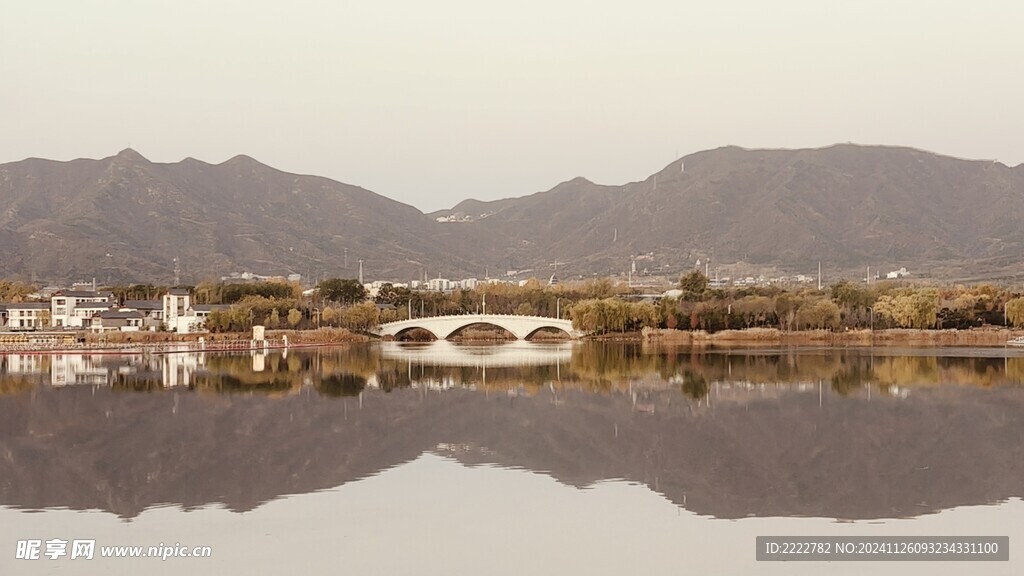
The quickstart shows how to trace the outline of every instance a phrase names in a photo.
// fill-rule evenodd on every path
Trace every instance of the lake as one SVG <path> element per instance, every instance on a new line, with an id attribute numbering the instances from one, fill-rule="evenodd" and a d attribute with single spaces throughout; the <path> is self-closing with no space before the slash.
<path id="1" fill-rule="evenodd" d="M 0 574 L 275 574 L 297 569 L 306 574 L 648 574 L 653 573 L 836 574 L 1008 574 L 1021 573 L 1020 548 L 1024 533 L 1024 350 L 997 348 L 917 349 L 698 349 L 592 342 L 477 344 L 387 343 L 240 354 L 0 356 Z M 1009 536 L 1009 562 L 756 562 L 756 536 Z M 101 557 L 103 552 L 130 554 L 133 546 L 142 554 L 194 553 L 209 557 Z M 69 558 L 78 540 L 80 556 L 93 541 L 93 558 Z"/>

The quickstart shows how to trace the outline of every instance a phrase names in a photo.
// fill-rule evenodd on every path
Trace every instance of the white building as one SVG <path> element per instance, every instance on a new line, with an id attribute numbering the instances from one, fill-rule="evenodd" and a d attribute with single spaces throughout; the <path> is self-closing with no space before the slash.
<path id="1" fill-rule="evenodd" d="M 51 317 L 50 325 L 57 328 L 88 328 L 91 323 L 91 318 L 97 313 L 111 308 L 115 302 L 112 292 L 106 292 L 86 290 L 57 291 L 50 299 Z"/>
<path id="2" fill-rule="evenodd" d="M 188 333 L 201 332 L 206 330 L 205 325 L 207 319 L 213 311 L 228 310 L 231 305 L 203 305 L 197 304 L 190 307 L 182 314 L 175 318 L 174 324 L 167 323 L 168 329 L 180 333 Z"/>
<path id="3" fill-rule="evenodd" d="M 178 318 L 185 315 L 191 305 L 190 293 L 187 289 L 175 288 L 171 288 L 163 297 L 163 321 L 169 330 L 175 330 L 179 323 Z"/>
<path id="4" fill-rule="evenodd" d="M 6 304 L 7 318 L 5 328 L 12 330 L 31 330 L 49 327 L 48 318 L 51 313 L 51 306 L 49 302 L 24 302 L 22 303 L 12 303 Z"/>
<path id="5" fill-rule="evenodd" d="M 434 279 L 430 279 L 427 284 L 427 289 L 434 291 L 443 291 L 451 289 L 451 283 L 448 279 L 440 278 L 436 278 Z"/>

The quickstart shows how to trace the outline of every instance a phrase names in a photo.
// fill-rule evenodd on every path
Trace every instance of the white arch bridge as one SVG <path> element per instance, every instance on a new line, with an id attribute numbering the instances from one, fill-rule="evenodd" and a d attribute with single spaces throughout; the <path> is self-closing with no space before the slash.
<path id="1" fill-rule="evenodd" d="M 583 334 L 573 329 L 571 320 L 546 317 L 496 314 L 466 314 L 418 318 L 381 324 L 375 332 L 381 336 L 389 336 L 397 338 L 414 329 L 422 329 L 428 331 L 439 340 L 445 340 L 464 328 L 479 324 L 495 326 L 506 330 L 518 339 L 528 339 L 541 329 L 550 328 L 562 331 L 575 339 Z"/>

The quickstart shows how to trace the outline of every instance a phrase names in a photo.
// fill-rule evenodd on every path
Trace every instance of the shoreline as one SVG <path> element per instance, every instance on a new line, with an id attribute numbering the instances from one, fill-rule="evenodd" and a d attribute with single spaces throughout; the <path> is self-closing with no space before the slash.
<path id="1" fill-rule="evenodd" d="M 1008 340 L 1024 336 L 1024 331 L 999 328 L 932 330 L 905 329 L 859 330 L 836 332 L 824 330 L 802 331 L 784 331 L 772 328 L 754 328 L 713 332 L 646 328 L 640 332 L 614 333 L 583 337 L 583 341 L 645 343 L 700 347 L 758 346 L 817 347 L 1006 347 Z M 49 344 L 40 342 L 0 344 L 0 354 L 51 354 L 74 353 L 113 354 L 160 354 L 195 351 L 210 352 L 321 347 L 370 342 L 378 339 L 341 329 L 322 329 L 318 330 L 276 330 L 267 332 L 267 339 L 263 345 L 254 345 L 248 333 L 191 334 L 159 333 L 144 333 L 86 334 L 82 342 Z M 510 340 L 488 338 L 484 339 L 463 339 L 458 342 L 499 344 Z"/>
<path id="2" fill-rule="evenodd" d="M 322 329 L 318 330 L 268 330 L 265 341 L 257 345 L 249 333 L 202 333 L 178 334 L 171 332 L 133 332 L 101 334 L 78 334 L 70 332 L 65 336 L 82 339 L 74 342 L 62 341 L 37 341 L 13 342 L 0 344 L 0 355 L 19 354 L 39 354 L 44 355 L 69 354 L 105 354 L 116 355 L 169 354 L 191 352 L 226 352 L 295 349 L 334 346 L 371 340 L 367 336 L 353 333 L 343 329 Z M 33 333 L 25 333 L 28 339 Z"/>
<path id="3" fill-rule="evenodd" d="M 1024 330 L 996 328 L 933 330 L 907 329 L 859 330 L 836 332 L 824 330 L 790 332 L 767 328 L 752 328 L 740 330 L 728 330 L 712 333 L 701 331 L 687 331 L 664 329 L 646 329 L 636 337 L 645 342 L 699 346 L 759 345 L 772 346 L 884 347 L 910 346 L 915 347 L 1005 347 L 1009 339 L 1024 336 Z"/>

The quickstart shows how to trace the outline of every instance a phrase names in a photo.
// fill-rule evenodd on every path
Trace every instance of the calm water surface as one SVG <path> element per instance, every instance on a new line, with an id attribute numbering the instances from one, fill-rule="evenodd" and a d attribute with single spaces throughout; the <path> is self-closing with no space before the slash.
<path id="1" fill-rule="evenodd" d="M 505 574 L 800 573 L 1019 574 L 1024 523 L 1024 351 L 1001 349 L 694 350 L 594 343 L 459 345 L 441 344 L 383 344 L 266 354 L 134 356 L 0 356 L 0 574 L 275 574 L 297 569 L 310 574 Z M 755 563 L 756 535 L 850 535 L 1009 535 L 1011 561 L 998 563 Z M 96 540 L 96 559 L 16 560 L 17 542 L 29 539 Z M 99 558 L 101 547 L 210 546 L 211 558 Z"/>

